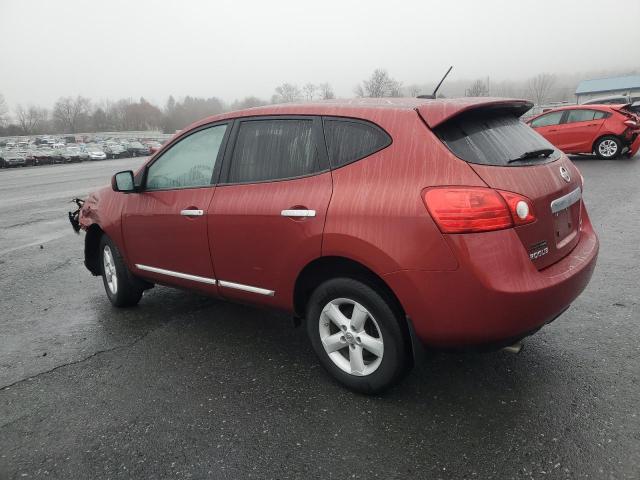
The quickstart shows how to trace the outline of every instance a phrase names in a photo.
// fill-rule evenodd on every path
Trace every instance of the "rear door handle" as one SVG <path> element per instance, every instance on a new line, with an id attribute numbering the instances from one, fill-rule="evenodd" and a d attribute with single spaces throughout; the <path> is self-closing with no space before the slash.
<path id="1" fill-rule="evenodd" d="M 281 216 L 288 217 L 316 217 L 316 211 L 307 209 L 286 209 L 281 211 Z"/>
<path id="2" fill-rule="evenodd" d="M 204 211 L 199 209 L 185 209 L 180 211 L 180 215 L 189 217 L 202 216 L 204 215 Z"/>

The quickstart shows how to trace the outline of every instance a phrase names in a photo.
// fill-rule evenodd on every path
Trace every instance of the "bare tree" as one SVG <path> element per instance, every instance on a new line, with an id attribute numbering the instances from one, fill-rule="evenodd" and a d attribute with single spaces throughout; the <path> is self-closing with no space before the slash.
<path id="1" fill-rule="evenodd" d="M 386 70 L 380 69 L 376 69 L 368 80 L 365 80 L 355 88 L 355 92 L 358 97 L 371 97 L 375 98 L 386 97 L 396 97 L 401 96 L 401 92 L 402 84 L 389 76 Z"/>
<path id="2" fill-rule="evenodd" d="M 164 131 L 168 133 L 172 133 L 183 128 L 197 120 L 213 115 L 221 113 L 228 109 L 222 100 L 216 97 L 207 98 L 186 96 L 181 101 L 177 101 L 172 97 L 170 97 L 165 108 L 162 121 Z M 154 112 L 147 104 L 145 108 L 150 116 L 149 118 L 155 118 L 158 114 L 162 115 L 162 112 Z M 131 112 L 131 108 L 127 107 L 127 111 Z M 129 104 L 133 103 L 129 100 Z M 141 99 L 140 106 L 143 99 Z"/>
<path id="3" fill-rule="evenodd" d="M 422 88 L 417 85 L 412 85 L 408 87 L 408 92 L 410 97 L 416 97 L 421 94 Z"/>
<path id="4" fill-rule="evenodd" d="M 472 97 L 479 97 L 488 96 L 489 92 L 488 88 L 486 84 L 482 79 L 477 79 L 466 91 L 465 96 Z"/>
<path id="5" fill-rule="evenodd" d="M 289 103 L 298 101 L 300 99 L 301 93 L 300 89 L 296 85 L 287 83 L 284 83 L 279 86 L 275 88 L 276 94 L 272 98 L 272 103 Z"/>
<path id="6" fill-rule="evenodd" d="M 90 100 L 82 96 L 78 96 L 74 99 L 71 97 L 62 97 L 55 103 L 53 111 L 53 118 L 57 121 L 64 131 L 71 133 L 76 133 L 78 130 L 82 122 L 87 120 L 90 108 Z"/>
<path id="7" fill-rule="evenodd" d="M 26 108 L 19 104 L 15 109 L 16 118 L 23 134 L 28 135 L 36 133 L 38 129 L 46 120 L 48 116 L 48 112 L 44 109 L 32 105 Z"/>
<path id="8" fill-rule="evenodd" d="M 325 82 L 318 85 L 319 94 L 321 99 L 324 100 L 334 99 L 335 95 L 332 86 L 327 82 Z"/>
<path id="9" fill-rule="evenodd" d="M 0 96 L 0 127 L 5 125 L 8 121 L 8 114 L 9 110 L 6 102 L 4 97 L 1 93 Z"/>
<path id="10" fill-rule="evenodd" d="M 538 105 L 544 104 L 548 98 L 551 90 L 555 82 L 555 78 L 554 74 L 542 73 L 529 79 L 528 84 L 528 91 L 531 99 Z"/>
<path id="11" fill-rule="evenodd" d="M 308 83 L 303 86 L 302 91 L 306 99 L 310 101 L 313 100 L 314 95 L 317 89 L 317 87 L 312 83 Z"/>
<path id="12" fill-rule="evenodd" d="M 517 82 L 505 80 L 500 82 L 493 82 L 492 87 L 492 95 L 499 97 L 506 97 L 517 98 L 523 96 L 522 87 L 521 89 Z"/>
<path id="13" fill-rule="evenodd" d="M 254 96 L 250 96 L 240 100 L 234 101 L 231 105 L 231 110 L 237 110 L 256 107 L 267 105 L 268 101 L 259 98 Z"/>

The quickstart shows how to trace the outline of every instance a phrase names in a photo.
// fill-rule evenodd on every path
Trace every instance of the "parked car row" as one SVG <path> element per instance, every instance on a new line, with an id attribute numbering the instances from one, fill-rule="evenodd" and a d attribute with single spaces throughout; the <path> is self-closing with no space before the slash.
<path id="1" fill-rule="evenodd" d="M 89 160 L 93 161 L 109 159 L 147 156 L 157 151 L 162 147 L 162 143 L 154 140 L 129 140 L 115 139 L 101 140 L 91 143 L 64 143 L 74 137 L 55 139 L 47 137 L 39 137 L 33 141 L 21 140 L 13 140 L 3 141 L 4 145 L 0 149 L 0 168 L 44 165 L 66 163 L 76 163 Z"/>

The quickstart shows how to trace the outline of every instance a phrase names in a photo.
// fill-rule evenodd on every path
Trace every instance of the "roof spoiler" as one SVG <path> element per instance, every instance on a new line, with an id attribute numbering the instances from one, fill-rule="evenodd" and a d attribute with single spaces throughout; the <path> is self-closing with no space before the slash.
<path id="1" fill-rule="evenodd" d="M 533 107 L 533 103 L 529 101 L 520 99 L 493 98 L 487 97 L 464 97 L 455 99 L 437 100 L 420 105 L 416 109 L 429 128 L 433 129 L 445 122 L 464 113 L 473 111 L 482 112 L 502 112 L 516 116 L 521 116 Z"/>
<path id="2" fill-rule="evenodd" d="M 606 105 L 613 109 L 618 110 L 626 109 L 634 104 L 632 103 L 634 102 L 628 102 L 630 103 L 620 104 L 616 104 Z"/>

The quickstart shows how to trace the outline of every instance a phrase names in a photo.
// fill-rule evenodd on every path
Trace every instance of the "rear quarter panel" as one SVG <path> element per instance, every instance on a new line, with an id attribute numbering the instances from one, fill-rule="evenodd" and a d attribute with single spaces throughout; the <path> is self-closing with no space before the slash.
<path id="1" fill-rule="evenodd" d="M 426 187 L 438 185 L 485 185 L 467 164 L 453 156 L 426 126 L 415 111 L 383 111 L 368 118 L 388 132 L 394 140 L 390 146 L 368 157 L 332 171 L 333 194 L 326 219 L 322 255 L 344 256 L 360 262 L 380 275 L 406 269 L 434 271 L 455 270 L 458 266 L 456 258 L 428 213 L 422 199 L 422 192 Z"/>
<path id="2" fill-rule="evenodd" d="M 611 116 L 606 119 L 602 127 L 597 136 L 598 138 L 604 135 L 612 135 L 621 136 L 628 127 L 623 122 L 629 119 L 616 112 L 612 112 Z M 594 137 L 594 142 L 596 139 Z"/>

